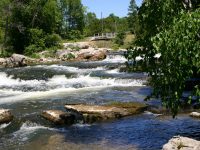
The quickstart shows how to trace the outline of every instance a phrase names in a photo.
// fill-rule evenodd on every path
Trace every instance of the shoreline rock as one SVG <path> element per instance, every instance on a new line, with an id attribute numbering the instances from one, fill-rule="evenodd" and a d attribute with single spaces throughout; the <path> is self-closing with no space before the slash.
<path id="1" fill-rule="evenodd" d="M 68 111 L 72 110 L 83 115 L 83 119 L 85 123 L 92 123 L 100 121 L 103 121 L 111 119 L 118 119 L 124 117 L 134 115 L 145 111 L 147 107 L 145 104 L 130 102 L 128 103 L 117 103 L 109 104 L 101 106 L 97 105 L 76 104 L 66 104 L 65 107 Z"/>
<path id="2" fill-rule="evenodd" d="M 169 143 L 167 143 L 163 146 L 162 150 L 200 150 L 200 141 L 195 140 L 190 138 L 178 136 L 174 137 L 167 142 Z"/>
<path id="3" fill-rule="evenodd" d="M 198 118 L 200 119 L 200 113 L 198 112 L 192 112 L 189 114 L 191 117 Z"/>
<path id="4" fill-rule="evenodd" d="M 8 123 L 12 121 L 13 120 L 13 116 L 10 111 L 11 110 L 6 109 L 0 109 L 0 124 Z"/>
<path id="5" fill-rule="evenodd" d="M 43 56 L 43 52 L 42 52 L 39 54 L 41 58 L 36 59 L 28 57 L 23 55 L 17 54 L 13 54 L 11 57 L 7 58 L 0 58 L 0 67 L 6 67 L 11 68 L 16 67 L 33 66 L 31 65 L 50 64 L 55 64 L 63 62 L 63 61 L 68 62 L 87 61 L 97 61 L 105 59 L 107 55 L 107 50 L 105 49 L 96 49 L 89 47 L 91 48 L 85 49 L 80 49 L 79 51 L 64 49 L 66 50 L 58 50 L 53 57 L 49 57 L 47 58 L 44 56 L 48 51 L 45 51 L 45 53 Z"/>

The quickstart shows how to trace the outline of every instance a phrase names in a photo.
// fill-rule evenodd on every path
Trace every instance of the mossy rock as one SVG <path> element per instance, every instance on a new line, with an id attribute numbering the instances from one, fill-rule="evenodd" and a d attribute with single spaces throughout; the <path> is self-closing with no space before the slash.
<path id="1" fill-rule="evenodd" d="M 145 104 L 140 103 L 136 102 L 112 102 L 114 103 L 107 104 L 102 106 L 98 105 L 77 104 L 69 104 L 65 105 L 65 108 L 68 110 L 75 111 L 83 115 L 84 122 L 89 123 L 97 122 L 100 121 L 104 121 L 110 119 L 118 119 L 124 117 L 133 115 L 144 112 L 147 108 L 147 105 Z"/>

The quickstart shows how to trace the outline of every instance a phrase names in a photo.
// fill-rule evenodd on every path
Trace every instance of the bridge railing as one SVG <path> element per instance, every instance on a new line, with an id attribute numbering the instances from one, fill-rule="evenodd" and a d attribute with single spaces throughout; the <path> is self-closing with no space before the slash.
<path id="1" fill-rule="evenodd" d="M 94 34 L 94 37 L 93 35 L 92 40 L 107 40 L 112 39 L 116 37 L 116 33 L 96 33 L 98 34 Z"/>

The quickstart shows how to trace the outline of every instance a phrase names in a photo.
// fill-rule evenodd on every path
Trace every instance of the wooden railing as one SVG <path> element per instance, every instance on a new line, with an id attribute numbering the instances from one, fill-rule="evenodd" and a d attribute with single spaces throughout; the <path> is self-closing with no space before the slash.
<path id="1" fill-rule="evenodd" d="M 94 35 L 91 40 L 93 41 L 102 40 L 110 40 L 116 37 L 116 33 L 97 33 L 99 34 L 94 34 Z"/>

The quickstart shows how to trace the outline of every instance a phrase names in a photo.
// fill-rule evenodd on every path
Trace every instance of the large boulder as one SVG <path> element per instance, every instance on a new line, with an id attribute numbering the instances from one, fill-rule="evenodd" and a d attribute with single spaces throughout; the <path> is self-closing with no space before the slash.
<path id="1" fill-rule="evenodd" d="M 4 58 L 0 58 L 0 66 L 5 66 L 6 64 L 6 59 Z"/>
<path id="2" fill-rule="evenodd" d="M 106 120 L 111 119 L 115 119 L 127 116 L 131 116 L 132 115 L 137 114 L 146 110 L 147 106 L 144 104 L 132 102 L 128 102 L 130 103 L 114 103 L 106 105 L 101 106 L 97 105 L 76 104 L 69 104 L 65 105 L 65 108 L 68 110 L 72 110 L 77 112 L 83 115 L 84 122 L 88 123 L 92 123 L 98 121 Z"/>
<path id="3" fill-rule="evenodd" d="M 73 124 L 75 121 L 75 115 L 71 113 L 67 112 L 65 112 L 58 110 L 46 110 L 48 111 L 43 111 L 41 115 L 41 116 L 47 120 L 48 120 L 54 123 L 55 124 L 61 125 L 66 124 Z"/>
<path id="4" fill-rule="evenodd" d="M 19 67 L 28 66 L 26 65 L 35 61 L 35 60 L 31 58 L 27 57 L 23 55 L 17 54 L 13 54 L 11 57 L 7 58 L 6 57 L 5 65 L 3 66 L 8 67 Z"/>
<path id="5" fill-rule="evenodd" d="M 15 67 L 27 66 L 25 65 L 27 65 L 26 62 L 27 57 L 23 55 L 17 54 L 13 54 L 10 59 L 11 59 L 12 62 Z"/>
<path id="6" fill-rule="evenodd" d="M 69 50 L 58 50 L 56 53 L 56 57 L 60 59 L 64 59 L 63 58 L 70 53 L 72 52 Z"/>
<path id="7" fill-rule="evenodd" d="M 7 123 L 11 122 L 13 120 L 13 116 L 10 111 L 11 110 L 5 109 L 0 109 L 0 124 Z"/>
<path id="8" fill-rule="evenodd" d="M 87 42 L 78 42 L 74 43 L 63 43 L 64 48 L 73 48 L 77 47 L 79 49 L 88 49 L 90 46 L 91 45 Z"/>
<path id="9" fill-rule="evenodd" d="M 190 138 L 184 137 L 177 136 L 179 137 L 174 137 L 171 139 L 170 139 L 168 143 L 163 146 L 162 150 L 200 150 L 200 141 L 195 140 Z"/>
<path id="10" fill-rule="evenodd" d="M 86 50 L 83 49 L 81 50 L 77 53 L 77 60 L 85 60 L 89 61 L 87 60 L 93 61 L 102 60 L 106 58 L 107 54 L 106 50 L 103 50 L 99 49 L 95 50 L 94 48 L 90 48 Z"/>
<path id="11" fill-rule="evenodd" d="M 200 118 L 200 113 L 198 112 L 192 112 L 191 111 L 190 116 L 196 118 Z"/>

